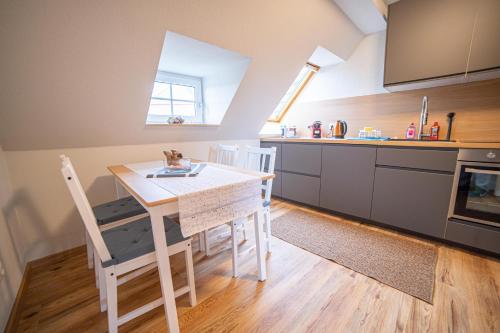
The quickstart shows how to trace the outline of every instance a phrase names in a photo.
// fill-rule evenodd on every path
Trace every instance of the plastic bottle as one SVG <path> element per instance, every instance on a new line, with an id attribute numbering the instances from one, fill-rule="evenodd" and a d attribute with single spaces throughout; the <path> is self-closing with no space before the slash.
<path id="1" fill-rule="evenodd" d="M 434 123 L 430 130 L 430 140 L 432 140 L 437 141 L 439 138 L 439 133 L 440 127 L 438 123 L 439 122 L 434 122 Z"/>
<path id="2" fill-rule="evenodd" d="M 416 128 L 414 124 L 415 123 L 411 123 L 408 127 L 406 133 L 406 139 L 413 140 L 417 139 L 416 138 Z"/>

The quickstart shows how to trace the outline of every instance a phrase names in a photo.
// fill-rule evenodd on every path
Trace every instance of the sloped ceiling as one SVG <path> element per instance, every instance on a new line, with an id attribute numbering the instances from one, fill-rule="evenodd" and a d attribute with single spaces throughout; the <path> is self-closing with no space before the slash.
<path id="1" fill-rule="evenodd" d="M 0 74 L 0 144 L 6 150 L 22 150 L 154 143 L 172 141 L 232 139 L 253 139 L 300 69 L 319 44 L 340 57 L 347 59 L 363 35 L 333 2 L 327 0 L 249 1 L 219 0 L 204 1 L 190 0 L 150 0 L 146 1 L 128 0 L 29 0 L 25 1 L 3 1 L 0 5 Z M 217 127 L 187 127 L 145 126 L 145 120 L 151 91 L 166 30 L 177 32 L 252 57 L 252 62 L 221 125 Z"/>

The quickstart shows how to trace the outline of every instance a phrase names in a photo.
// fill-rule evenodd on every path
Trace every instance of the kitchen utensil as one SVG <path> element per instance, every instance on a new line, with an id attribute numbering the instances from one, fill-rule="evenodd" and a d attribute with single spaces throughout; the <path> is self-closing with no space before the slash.
<path id="1" fill-rule="evenodd" d="M 322 121 L 314 121 L 313 124 L 308 127 L 311 131 L 311 137 L 314 138 L 320 138 L 322 137 L 321 122 Z"/>
<path id="2" fill-rule="evenodd" d="M 456 113 L 452 112 L 447 114 L 448 130 L 447 129 L 446 141 L 450 141 L 451 137 L 451 135 L 452 125 L 455 114 Z"/>
<path id="3" fill-rule="evenodd" d="M 344 138 L 347 132 L 347 122 L 342 120 L 337 120 L 334 125 L 333 133 L 333 137 L 338 138 Z"/>

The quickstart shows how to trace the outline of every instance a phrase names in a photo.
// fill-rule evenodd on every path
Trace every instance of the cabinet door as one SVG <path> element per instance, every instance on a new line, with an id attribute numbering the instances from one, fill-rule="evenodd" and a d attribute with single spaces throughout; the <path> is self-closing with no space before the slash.
<path id="1" fill-rule="evenodd" d="M 275 170 L 281 170 L 281 159 L 282 161 L 281 155 L 282 145 L 281 143 L 269 142 L 261 142 L 260 147 L 263 148 L 267 148 L 276 147 L 276 155 L 275 166 Z M 265 167 L 266 169 L 267 171 L 267 162 Z"/>
<path id="2" fill-rule="evenodd" d="M 477 2 L 479 3 L 479 8 L 477 16 L 477 20 L 471 47 L 470 61 L 468 71 L 471 72 L 483 70 L 487 69 L 500 68 L 500 1 L 496 0 L 482 0 Z"/>
<path id="3" fill-rule="evenodd" d="M 282 195 L 282 175 L 280 171 L 275 171 L 275 178 L 273 179 L 272 192 L 271 190 L 272 195 L 281 197 Z"/>
<path id="4" fill-rule="evenodd" d="M 319 176 L 321 171 L 321 144 L 295 144 L 287 143 L 282 145 L 282 170 L 309 175 Z"/>
<path id="5" fill-rule="evenodd" d="M 465 73 L 474 23 L 475 14 L 478 2 L 469 0 L 405 0 L 389 5 L 384 79 L 384 85 L 400 83 L 460 74 Z"/>
<path id="6" fill-rule="evenodd" d="M 375 174 L 374 192 L 373 197 L 371 219 L 375 221 L 432 236 L 443 238 L 450 199 L 453 178 L 452 174 L 446 174 L 387 168 L 377 167 Z"/>
<path id="7" fill-rule="evenodd" d="M 282 181 L 282 197 L 288 199 L 298 202 L 314 206 L 318 206 L 319 202 L 320 180 L 318 177 L 316 177 L 301 175 L 291 173 L 283 172 L 281 177 Z"/>
<path id="8" fill-rule="evenodd" d="M 320 203 L 320 207 L 363 218 L 369 218 L 371 206 L 376 154 L 376 147 L 340 146 L 329 146 L 325 145 L 323 148 Z"/>

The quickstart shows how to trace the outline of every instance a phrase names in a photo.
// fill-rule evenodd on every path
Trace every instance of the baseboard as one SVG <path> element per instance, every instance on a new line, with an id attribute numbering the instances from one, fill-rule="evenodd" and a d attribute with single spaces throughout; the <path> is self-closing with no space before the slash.
<path id="1" fill-rule="evenodd" d="M 5 328 L 5 332 L 7 333 L 11 332 L 15 332 L 15 328 L 19 327 L 18 326 L 19 316 L 19 310 L 24 300 L 24 295 L 26 292 L 29 279 L 30 281 L 31 273 L 32 269 L 31 262 L 28 262 L 25 267 L 24 273 L 13 305 Z"/>

